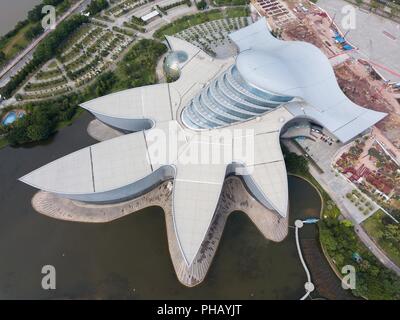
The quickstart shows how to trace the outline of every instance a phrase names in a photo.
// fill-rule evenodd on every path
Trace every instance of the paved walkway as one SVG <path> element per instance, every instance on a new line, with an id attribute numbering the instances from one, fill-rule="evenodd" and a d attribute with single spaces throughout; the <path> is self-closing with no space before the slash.
<path id="1" fill-rule="evenodd" d="M 383 264 L 387 267 L 391 269 L 395 272 L 400 276 L 400 267 L 390 260 L 386 255 L 380 248 L 369 236 L 361 226 L 357 226 L 356 225 L 355 230 L 361 240 L 368 248 L 381 262 Z"/>
<path id="2" fill-rule="evenodd" d="M 305 288 L 306 292 L 300 299 L 300 300 L 304 300 L 309 296 L 312 291 L 314 291 L 314 286 L 312 282 L 311 281 L 311 275 L 306 263 L 303 257 L 300 244 L 299 237 L 299 229 L 303 227 L 303 222 L 300 220 L 296 220 L 295 223 L 295 236 L 296 246 L 300 260 L 307 277 L 307 281 L 305 285 Z"/>
<path id="3" fill-rule="evenodd" d="M 360 224 L 356 222 L 354 227 L 357 234 L 359 238 L 375 257 L 380 260 L 383 265 L 397 273 L 400 277 L 400 268 L 393 262 L 387 256 L 369 236 L 363 229 Z M 343 201 L 337 195 L 336 191 L 330 188 L 321 177 L 317 170 L 310 166 L 310 172 L 313 176 L 321 185 L 328 193 L 339 208 L 342 214 L 345 218 L 354 222 L 353 217 L 347 208 L 343 205 Z"/>
<path id="4" fill-rule="evenodd" d="M 362 228 L 360 224 L 364 219 L 359 222 L 352 212 L 351 213 L 344 204 L 343 197 L 337 192 L 340 190 L 340 186 L 331 183 L 329 176 L 326 176 L 326 173 L 319 174 L 319 171 L 310 165 L 309 170 L 311 174 L 318 182 L 322 187 L 329 195 L 336 204 L 345 218 L 351 221 L 355 224 L 355 230 L 359 237 L 359 238 L 369 249 L 383 265 L 397 273 L 400 277 L 400 268 L 386 256 L 386 255 Z M 289 149 L 289 150 L 298 154 L 302 153 L 296 148 L 292 142 L 286 140 L 285 144 Z M 336 180 L 339 177 L 335 177 Z"/>
<path id="5" fill-rule="evenodd" d="M 364 194 L 363 195 L 372 205 L 372 210 L 366 214 L 358 209 L 346 196 L 349 193 L 358 188 L 346 178 L 332 167 L 332 161 L 342 149 L 349 147 L 331 140 L 330 145 L 317 137 L 315 142 L 310 139 L 299 141 L 299 144 L 306 150 L 308 155 L 314 160 L 323 171 L 323 173 L 318 172 L 318 177 L 329 190 L 335 190 L 332 196 L 337 204 L 344 208 L 348 211 L 352 221 L 357 224 L 360 224 L 368 218 L 380 208 L 374 201 Z"/>

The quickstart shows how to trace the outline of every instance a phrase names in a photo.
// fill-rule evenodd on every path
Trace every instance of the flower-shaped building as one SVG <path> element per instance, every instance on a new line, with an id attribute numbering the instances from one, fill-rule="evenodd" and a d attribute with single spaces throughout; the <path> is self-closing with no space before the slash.
<path id="1" fill-rule="evenodd" d="M 355 104 L 346 97 L 340 89 L 329 61 L 319 49 L 308 43 L 277 40 L 272 36 L 264 18 L 255 23 L 231 34 L 230 37 L 240 50 L 236 58 L 214 59 L 198 48 L 178 38 L 166 37 L 172 52 L 167 58 L 166 69 L 179 79 L 173 82 L 135 88 L 112 94 L 86 102 L 81 105 L 106 125 L 123 130 L 127 134 L 87 147 L 48 164 L 24 176 L 20 180 L 34 187 L 69 199 L 97 205 L 122 202 L 140 196 L 166 180 L 173 179 L 172 205 L 173 226 L 179 248 L 187 266 L 191 266 L 204 240 L 216 211 L 225 177 L 239 174 L 253 198 L 280 218 L 287 219 L 288 209 L 288 194 L 287 175 L 279 141 L 281 131 L 296 119 L 308 119 L 322 126 L 343 142 L 349 141 L 383 118 L 385 114 L 366 109 Z"/>

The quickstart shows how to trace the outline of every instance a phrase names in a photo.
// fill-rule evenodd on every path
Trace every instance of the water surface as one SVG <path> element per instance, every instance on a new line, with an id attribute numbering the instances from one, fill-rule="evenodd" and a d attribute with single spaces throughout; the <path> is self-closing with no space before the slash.
<path id="1" fill-rule="evenodd" d="M 4 35 L 9 31 L 13 29 L 16 24 L 20 21 L 27 19 L 27 14 L 33 7 L 41 2 L 41 0 L 0 0 L 0 36 Z"/>
<path id="2" fill-rule="evenodd" d="M 86 134 L 86 126 L 92 118 L 89 114 L 84 114 L 71 126 L 62 130 L 46 144 L 28 148 L 5 148 L 0 150 L 0 299 L 19 298 L 120 298 L 143 299 L 155 298 L 178 299 L 190 298 L 221 299 L 297 299 L 305 293 L 303 288 L 306 277 L 297 255 L 294 238 L 294 229 L 290 228 L 288 238 L 279 244 L 267 241 L 243 213 L 233 213 L 229 219 L 214 261 L 204 282 L 195 288 L 186 288 L 178 282 L 169 255 L 163 210 L 155 206 L 107 224 L 88 224 L 59 221 L 36 213 L 32 208 L 30 202 L 35 190 L 16 180 L 21 176 L 55 159 L 96 142 Z M 299 178 L 289 177 L 291 225 L 296 217 L 318 216 L 320 208 L 320 197 L 309 184 Z M 54 292 L 41 290 L 41 267 L 48 264 L 55 265 L 57 272 L 57 288 Z M 308 226 L 302 229 L 302 233 L 315 232 Z"/>

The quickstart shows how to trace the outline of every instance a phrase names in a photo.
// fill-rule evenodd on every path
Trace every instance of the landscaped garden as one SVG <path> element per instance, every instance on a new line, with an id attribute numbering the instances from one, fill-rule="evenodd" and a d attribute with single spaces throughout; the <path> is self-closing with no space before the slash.
<path id="1" fill-rule="evenodd" d="M 217 55 L 216 51 L 221 51 L 221 48 L 230 44 L 231 44 L 231 40 L 228 38 L 228 34 L 232 32 L 248 25 L 249 23 L 248 17 L 237 17 L 235 18 L 227 18 L 219 20 L 215 20 L 196 25 L 180 32 L 174 35 L 175 36 L 191 43 L 197 46 L 212 56 L 216 56 Z"/>
<path id="2" fill-rule="evenodd" d="M 133 40 L 120 33 L 114 32 L 89 24 L 84 24 L 72 33 L 68 38 L 57 50 L 55 58 L 50 62 L 55 64 L 50 69 L 50 63 L 42 68 L 23 88 L 17 96 L 18 100 L 31 100 L 44 99 L 64 94 L 71 92 L 73 87 L 80 87 L 89 83 L 97 76 L 108 67 L 110 60 L 115 60 L 124 48 Z"/>
<path id="3" fill-rule="evenodd" d="M 331 198 L 311 175 L 308 170 L 308 161 L 303 157 L 290 152 L 283 146 L 285 158 L 286 167 L 289 172 L 300 176 L 306 179 L 316 187 L 320 193 L 323 200 L 323 209 L 321 219 L 318 225 L 321 245 L 337 274 L 341 274 L 342 268 L 346 265 L 351 265 L 355 267 L 356 271 L 356 289 L 352 291 L 354 295 L 364 297 L 370 299 L 381 299 L 396 300 L 400 299 L 400 278 L 393 272 L 381 264 L 377 259 L 359 239 L 355 232 L 353 224 L 342 216 L 339 209 Z M 355 256 L 359 257 L 356 262 Z"/>
<path id="4" fill-rule="evenodd" d="M 7 62 L 11 60 L 25 48 L 29 45 L 32 40 L 44 32 L 44 31 L 41 25 L 41 20 L 43 16 L 41 11 L 42 9 L 42 4 L 38 4 L 33 9 L 29 11 L 26 19 L 17 23 L 13 30 L 12 30 L 0 38 L 0 67 Z M 73 2 L 69 0 L 46 0 L 45 4 L 55 6 L 58 15 L 62 14 L 71 6 Z"/>
<path id="5" fill-rule="evenodd" d="M 173 35 L 191 27 L 197 25 L 207 22 L 215 20 L 219 20 L 227 18 L 245 17 L 249 16 L 249 9 L 246 7 L 239 7 L 237 8 L 231 8 L 224 10 L 215 9 L 208 11 L 186 16 L 175 21 L 160 28 L 154 33 L 154 37 L 161 39 L 166 35 Z"/>
<path id="6" fill-rule="evenodd" d="M 381 210 L 380 210 L 363 222 L 363 227 L 368 234 L 372 237 L 379 246 L 390 258 L 393 262 L 400 266 L 400 224 L 396 223 L 392 218 L 387 215 Z"/>
<path id="7" fill-rule="evenodd" d="M 373 211 L 375 207 L 373 203 L 369 200 L 359 191 L 355 189 L 350 192 L 346 194 L 346 198 L 361 212 L 365 215 L 367 215 Z"/>

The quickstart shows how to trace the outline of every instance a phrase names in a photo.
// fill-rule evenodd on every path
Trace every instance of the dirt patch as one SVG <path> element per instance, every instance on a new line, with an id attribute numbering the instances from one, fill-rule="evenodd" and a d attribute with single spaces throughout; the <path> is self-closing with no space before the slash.
<path id="1" fill-rule="evenodd" d="M 335 73 L 339 86 L 349 99 L 361 106 L 377 111 L 388 113 L 387 117 L 378 123 L 376 125 L 395 147 L 400 149 L 400 106 L 398 102 L 394 97 L 391 88 L 382 81 L 376 78 L 376 75 L 373 70 L 369 65 L 363 64 L 357 61 L 347 61 L 334 68 Z"/>

